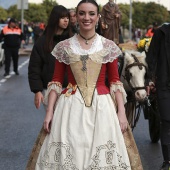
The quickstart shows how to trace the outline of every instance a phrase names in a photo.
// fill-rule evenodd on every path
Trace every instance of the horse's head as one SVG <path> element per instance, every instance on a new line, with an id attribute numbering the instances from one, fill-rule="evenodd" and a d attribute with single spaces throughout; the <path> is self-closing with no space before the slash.
<path id="1" fill-rule="evenodd" d="M 136 51 L 129 50 L 125 51 L 124 52 L 124 64 L 121 76 L 121 80 L 124 84 L 125 89 L 126 91 L 130 91 L 130 90 L 134 92 L 136 100 L 140 101 L 145 99 L 147 94 L 146 93 L 145 86 L 145 82 L 147 70 L 147 65 L 145 61 L 146 56 L 145 52 L 139 53 L 141 52 Z"/>

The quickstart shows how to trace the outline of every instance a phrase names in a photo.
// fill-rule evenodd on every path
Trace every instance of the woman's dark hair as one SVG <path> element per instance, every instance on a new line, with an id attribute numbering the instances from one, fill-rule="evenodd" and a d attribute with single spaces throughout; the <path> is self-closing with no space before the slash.
<path id="1" fill-rule="evenodd" d="M 68 9 L 61 5 L 57 5 L 55 6 L 54 6 L 50 14 L 46 28 L 44 34 L 46 34 L 46 40 L 45 49 L 49 52 L 51 52 L 54 46 L 53 41 L 53 36 L 54 36 L 56 32 L 59 27 L 59 20 L 63 17 L 68 17 L 69 19 L 69 13 Z M 66 32 L 68 29 L 67 27 Z"/>
<path id="2" fill-rule="evenodd" d="M 90 3 L 96 6 L 97 8 L 97 14 L 99 14 L 99 6 L 95 0 L 81 0 L 78 4 L 76 10 L 76 14 L 78 11 L 78 7 L 83 3 Z"/>

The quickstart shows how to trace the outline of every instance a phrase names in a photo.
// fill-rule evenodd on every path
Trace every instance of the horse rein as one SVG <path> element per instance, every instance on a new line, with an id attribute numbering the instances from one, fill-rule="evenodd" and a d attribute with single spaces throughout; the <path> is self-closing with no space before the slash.
<path id="1" fill-rule="evenodd" d="M 141 71 L 143 68 L 144 67 L 146 71 L 147 74 L 147 68 L 143 63 L 139 62 L 139 61 L 135 55 L 133 54 L 130 55 L 134 58 L 134 61 L 135 59 L 134 63 L 127 65 L 125 69 L 125 76 L 124 77 L 128 83 L 129 87 L 130 86 L 132 90 L 132 91 L 136 92 L 134 91 L 145 89 L 145 86 L 141 87 L 133 87 L 130 82 L 130 80 L 129 69 L 134 66 L 138 66 Z"/>

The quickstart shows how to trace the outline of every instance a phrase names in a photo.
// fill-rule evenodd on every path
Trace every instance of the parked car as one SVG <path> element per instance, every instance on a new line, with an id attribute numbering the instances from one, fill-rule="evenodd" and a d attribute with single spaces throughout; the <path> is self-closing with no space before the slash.
<path id="1" fill-rule="evenodd" d="M 2 47 L 3 42 L 1 42 L 0 45 L 0 65 L 1 67 L 4 63 L 5 58 L 4 53 L 4 49 Z"/>
<path id="2" fill-rule="evenodd" d="M 8 24 L 0 24 L 0 33 L 1 31 L 1 30 Z"/>
<path id="3" fill-rule="evenodd" d="M 1 67 L 4 63 L 5 58 L 4 53 L 4 49 L 2 47 L 3 42 L 0 42 L 0 65 Z M 0 31 L 1 33 L 2 29 L 8 24 L 0 24 Z"/>

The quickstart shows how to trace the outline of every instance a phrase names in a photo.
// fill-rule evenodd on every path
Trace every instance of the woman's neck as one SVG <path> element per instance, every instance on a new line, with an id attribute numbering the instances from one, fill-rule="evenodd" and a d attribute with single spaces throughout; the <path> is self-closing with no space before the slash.
<path id="1" fill-rule="evenodd" d="M 59 28 L 58 30 L 57 28 L 56 35 L 61 35 L 63 33 L 64 29 Z"/>
<path id="2" fill-rule="evenodd" d="M 86 32 L 80 31 L 78 35 L 77 36 L 79 42 L 81 47 L 83 48 L 81 49 L 89 50 L 90 49 L 93 42 L 96 36 L 96 32 L 94 31 L 90 32 Z"/>

